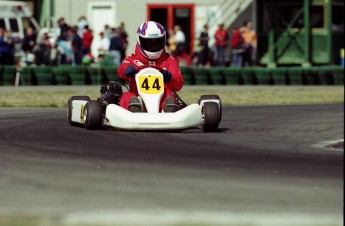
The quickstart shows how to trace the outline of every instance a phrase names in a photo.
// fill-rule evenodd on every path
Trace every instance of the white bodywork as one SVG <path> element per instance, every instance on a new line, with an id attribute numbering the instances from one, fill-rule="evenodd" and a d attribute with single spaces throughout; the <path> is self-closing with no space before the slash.
<path id="1" fill-rule="evenodd" d="M 85 121 L 84 117 L 85 105 L 86 105 L 88 101 L 82 100 L 73 100 L 72 103 L 72 110 L 71 121 L 77 123 L 81 123 L 82 125 Z"/>
<path id="2" fill-rule="evenodd" d="M 205 100 L 201 100 L 200 102 L 200 106 L 203 106 L 205 102 L 213 102 L 217 103 L 217 104 L 219 108 L 220 111 L 221 109 L 221 101 L 218 99 L 209 99 Z"/>

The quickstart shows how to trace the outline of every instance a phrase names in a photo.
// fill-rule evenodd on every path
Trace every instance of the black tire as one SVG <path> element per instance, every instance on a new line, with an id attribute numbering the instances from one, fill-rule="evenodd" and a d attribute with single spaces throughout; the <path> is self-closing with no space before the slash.
<path id="1" fill-rule="evenodd" d="M 209 94 L 211 95 L 201 95 L 198 101 L 198 104 L 200 104 L 202 100 L 206 100 L 213 99 L 221 100 L 219 96 L 217 95 L 213 95 Z"/>
<path id="2" fill-rule="evenodd" d="M 201 95 L 198 101 L 199 106 L 202 100 L 206 100 L 215 99 L 220 101 L 219 104 L 220 105 L 219 108 L 219 115 L 220 113 L 219 122 L 220 122 L 222 118 L 222 103 L 220 97 L 217 95 Z"/>
<path id="3" fill-rule="evenodd" d="M 85 123 L 84 124 L 87 129 L 91 130 L 96 129 L 100 129 L 102 126 L 103 113 L 103 109 L 102 105 L 99 101 L 93 100 L 91 100 L 85 105 L 84 116 L 83 115 Z"/>
<path id="4" fill-rule="evenodd" d="M 71 121 L 72 113 L 72 101 L 75 100 L 82 100 L 89 101 L 91 100 L 89 96 L 73 96 L 69 98 L 68 103 L 68 110 L 67 114 L 68 122 L 72 125 L 76 124 Z"/>
<path id="5" fill-rule="evenodd" d="M 202 127 L 202 131 L 207 132 L 214 132 L 218 130 L 219 123 L 220 121 L 220 114 L 218 104 L 214 102 L 205 102 L 202 107 L 202 114 L 203 120 Z"/>

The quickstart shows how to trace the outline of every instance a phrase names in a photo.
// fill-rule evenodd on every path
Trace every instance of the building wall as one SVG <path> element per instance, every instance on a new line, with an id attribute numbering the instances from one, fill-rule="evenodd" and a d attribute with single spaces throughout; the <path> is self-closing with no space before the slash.
<path id="1" fill-rule="evenodd" d="M 117 24 L 122 21 L 124 21 L 128 28 L 134 26 L 133 29 L 136 29 L 139 24 L 146 20 L 146 4 L 171 4 L 171 0 L 114 0 L 59 0 L 55 2 L 55 17 L 65 17 L 66 21 L 72 24 L 76 23 L 80 15 L 87 15 L 89 3 L 106 2 L 115 2 L 116 6 L 116 16 Z M 218 5 L 225 0 L 188 0 L 190 1 L 182 0 L 173 0 L 174 4 L 184 3 L 193 4 L 197 6 L 211 6 Z"/>
<path id="2" fill-rule="evenodd" d="M 173 1 L 169 0 L 100 0 L 55 0 L 55 18 L 64 17 L 67 23 L 71 25 L 75 25 L 81 15 L 88 17 L 88 10 L 89 4 L 108 2 L 115 3 L 115 22 L 113 22 L 117 27 L 121 22 L 125 22 L 127 32 L 129 35 L 129 45 L 128 49 L 127 54 L 130 54 L 134 48 L 136 40 L 135 34 L 138 26 L 147 19 L 147 4 L 171 4 L 172 2 L 175 4 L 195 4 L 196 7 L 202 8 L 206 8 L 209 6 L 217 6 L 226 0 L 176 0 Z M 206 19 L 203 15 L 196 15 L 196 21 L 197 25 L 196 28 L 201 27 L 202 21 Z"/>

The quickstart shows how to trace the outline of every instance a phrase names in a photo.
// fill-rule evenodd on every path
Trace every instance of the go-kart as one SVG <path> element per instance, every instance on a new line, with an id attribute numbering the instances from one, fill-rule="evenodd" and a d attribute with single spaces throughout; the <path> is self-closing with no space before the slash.
<path id="1" fill-rule="evenodd" d="M 196 127 L 200 127 L 202 131 L 207 132 L 217 131 L 222 115 L 222 107 L 221 100 L 218 95 L 203 95 L 199 98 L 198 103 L 187 105 L 175 92 L 176 104 L 173 104 L 176 110 L 175 112 L 164 112 L 164 110 L 160 110 L 160 104 L 164 91 L 163 75 L 159 70 L 150 67 L 141 70 L 135 75 L 135 79 L 141 103 L 144 107 L 142 112 L 132 112 L 118 105 L 122 95 L 122 84 L 117 82 L 112 82 L 102 85 L 100 92 L 101 96 L 96 100 L 92 100 L 87 96 L 72 96 L 68 101 L 68 111 L 67 115 L 69 123 L 73 125 L 83 124 L 88 129 L 99 129 L 103 127 L 112 127 L 125 130 L 176 130 Z"/>

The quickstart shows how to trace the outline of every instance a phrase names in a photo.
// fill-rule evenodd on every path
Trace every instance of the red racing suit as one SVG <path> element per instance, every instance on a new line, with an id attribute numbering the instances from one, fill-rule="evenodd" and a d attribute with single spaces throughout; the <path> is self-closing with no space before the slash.
<path id="1" fill-rule="evenodd" d="M 118 69 L 117 74 L 120 78 L 125 80 L 125 81 L 129 82 L 130 90 L 129 92 L 124 92 L 121 98 L 120 102 L 120 106 L 128 110 L 129 103 L 132 96 L 138 96 L 138 93 L 134 77 L 128 77 L 124 74 L 127 67 L 131 65 L 135 66 L 138 72 L 143 68 L 152 67 L 160 70 L 164 69 L 168 71 L 172 74 L 172 79 L 168 82 L 164 83 L 165 90 L 161 100 L 160 106 L 163 110 L 165 99 L 169 96 L 173 96 L 175 100 L 175 98 L 172 92 L 178 91 L 183 87 L 184 82 L 179 65 L 177 59 L 164 52 L 160 58 L 153 60 L 146 58 L 142 53 L 137 43 L 134 53 L 130 56 L 126 57 L 122 62 Z"/>

